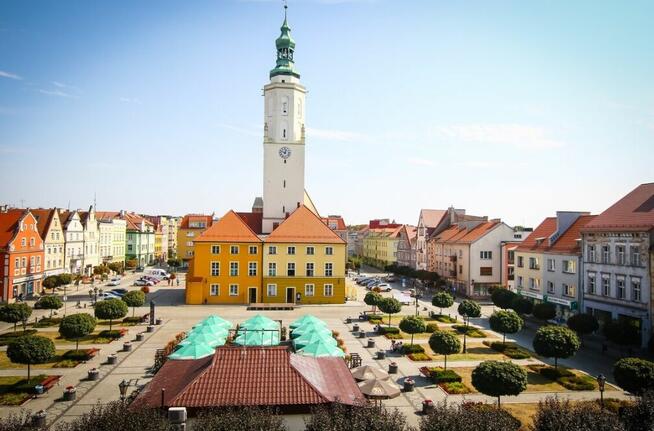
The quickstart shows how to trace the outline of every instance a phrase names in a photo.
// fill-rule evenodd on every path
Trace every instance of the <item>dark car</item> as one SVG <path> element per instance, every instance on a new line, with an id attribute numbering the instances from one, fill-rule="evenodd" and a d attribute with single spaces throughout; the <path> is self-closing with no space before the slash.
<path id="1" fill-rule="evenodd" d="M 124 295 L 129 291 L 126 289 L 122 288 L 116 288 L 118 289 L 113 289 L 109 292 L 122 296 Z"/>

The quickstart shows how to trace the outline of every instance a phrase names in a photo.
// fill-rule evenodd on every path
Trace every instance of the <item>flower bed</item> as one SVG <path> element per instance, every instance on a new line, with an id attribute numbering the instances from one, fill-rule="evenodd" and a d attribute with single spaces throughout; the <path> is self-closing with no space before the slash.
<path id="1" fill-rule="evenodd" d="M 425 353 L 412 353 L 407 356 L 410 360 L 419 362 L 424 361 L 431 361 L 432 359 L 430 356 Z"/>
<path id="2" fill-rule="evenodd" d="M 455 371 L 451 369 L 445 370 L 440 367 L 421 367 L 420 372 L 426 377 L 432 380 L 436 384 L 438 385 L 449 394 L 466 394 L 472 392 L 470 388 L 464 384 L 461 376 Z"/>
<path id="3" fill-rule="evenodd" d="M 566 368 L 560 367 L 556 369 L 552 367 L 543 365 L 529 365 L 528 368 L 553 381 L 555 381 L 568 390 L 577 391 L 591 391 L 596 389 L 595 379 L 586 375 L 578 375 Z"/>
<path id="4" fill-rule="evenodd" d="M 0 377 L 0 405 L 9 406 L 19 406 L 32 398 L 34 394 L 34 387 L 39 384 L 44 385 L 48 390 L 50 386 L 45 386 L 46 380 L 58 379 L 58 376 L 52 376 L 39 375 L 31 377 L 29 381 L 23 376 L 6 376 Z"/>
<path id="5" fill-rule="evenodd" d="M 388 339 L 395 340 L 404 339 L 404 337 L 400 334 L 388 333 L 383 335 Z"/>
<path id="6" fill-rule="evenodd" d="M 485 338 L 488 336 L 483 331 L 478 328 L 471 326 L 467 326 L 467 336 L 473 338 Z M 466 326 L 461 324 L 452 325 L 452 329 L 454 329 L 456 333 L 462 334 L 466 334 Z"/>
<path id="7" fill-rule="evenodd" d="M 390 334 L 400 334 L 400 329 L 396 327 L 393 327 L 381 326 L 379 330 L 379 333 L 383 335 Z"/>
<path id="8" fill-rule="evenodd" d="M 55 326 L 59 325 L 62 319 L 63 318 L 43 318 L 36 323 L 32 325 L 35 328 L 41 328 Z"/>
<path id="9" fill-rule="evenodd" d="M 446 383 L 438 384 L 442 389 L 449 394 L 467 394 L 473 392 L 466 385 L 460 382 L 449 382 L 451 383 Z"/>
<path id="10" fill-rule="evenodd" d="M 406 345 L 402 345 L 401 352 L 403 354 L 425 353 L 425 349 L 420 345 L 416 344 L 410 345 L 412 344 L 408 344 Z"/>
<path id="11" fill-rule="evenodd" d="M 519 346 L 514 343 L 509 343 L 495 342 L 483 341 L 483 344 L 489 347 L 494 350 L 499 352 L 513 359 L 527 359 L 531 357 L 531 355 L 529 351 Z"/>
<path id="12" fill-rule="evenodd" d="M 112 340 L 113 340 L 121 338 L 127 334 L 128 330 L 124 328 L 119 328 L 121 329 L 113 330 L 104 330 L 100 332 L 99 331 L 98 338 L 106 338 Z"/>
<path id="13" fill-rule="evenodd" d="M 455 323 L 458 321 L 456 317 L 453 318 L 448 316 L 439 314 L 440 315 L 434 315 L 433 318 L 435 320 L 442 323 Z"/>

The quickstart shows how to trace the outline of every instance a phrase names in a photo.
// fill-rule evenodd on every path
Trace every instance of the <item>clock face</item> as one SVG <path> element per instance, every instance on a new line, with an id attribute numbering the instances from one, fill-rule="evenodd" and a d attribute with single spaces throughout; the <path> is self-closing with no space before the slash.
<path id="1" fill-rule="evenodd" d="M 283 159 L 287 159 L 289 158 L 291 154 L 291 149 L 285 146 L 279 149 L 279 156 Z"/>

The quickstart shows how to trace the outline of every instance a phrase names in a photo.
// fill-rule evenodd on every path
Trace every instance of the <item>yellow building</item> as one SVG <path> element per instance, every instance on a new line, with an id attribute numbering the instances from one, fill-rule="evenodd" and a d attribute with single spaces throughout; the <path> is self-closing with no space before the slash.
<path id="1" fill-rule="evenodd" d="M 155 231 L 154 255 L 155 261 L 164 261 L 164 253 L 163 244 L 164 236 L 160 224 Z"/>
<path id="2" fill-rule="evenodd" d="M 195 255 L 191 262 L 187 279 L 186 296 L 186 304 L 245 304 L 261 302 L 261 287 L 262 241 L 250 228 L 239 215 L 230 210 L 226 215 L 195 239 Z"/>
<path id="3" fill-rule="evenodd" d="M 403 225 L 398 226 L 379 228 L 373 228 L 369 229 L 367 234 L 363 241 L 362 256 L 365 262 L 374 266 L 383 267 L 397 262 L 398 247 L 400 242 Z"/>
<path id="4" fill-rule="evenodd" d="M 347 244 L 312 212 L 306 206 L 300 206 L 264 240 L 263 271 L 263 303 L 337 304 L 345 302 L 345 266 Z"/>
<path id="5" fill-rule="evenodd" d="M 177 229 L 177 257 L 183 260 L 184 264 L 188 264 L 194 255 L 194 240 L 198 237 L 207 229 L 212 225 L 213 219 L 213 215 L 189 214 L 183 217 Z"/>

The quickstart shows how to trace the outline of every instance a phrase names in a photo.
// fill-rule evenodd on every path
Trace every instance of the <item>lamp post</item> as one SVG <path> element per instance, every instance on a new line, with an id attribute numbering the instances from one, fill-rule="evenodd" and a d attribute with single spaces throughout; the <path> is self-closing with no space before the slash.
<path id="1" fill-rule="evenodd" d="M 601 408 L 603 411 L 604 407 L 604 402 L 603 395 L 605 388 L 606 378 L 603 374 L 599 374 L 596 379 L 597 381 L 600 394 L 600 400 Z"/>
<path id="2" fill-rule="evenodd" d="M 467 345 L 466 340 L 467 342 L 468 323 L 467 315 L 464 313 L 463 312 L 462 316 L 465 323 L 464 337 L 463 342 L 463 352 L 464 354 L 467 353 Z"/>
<path id="3" fill-rule="evenodd" d="M 127 390 L 130 385 L 126 380 L 122 380 L 118 385 L 120 393 L 120 399 L 121 401 L 125 401 Z"/>

